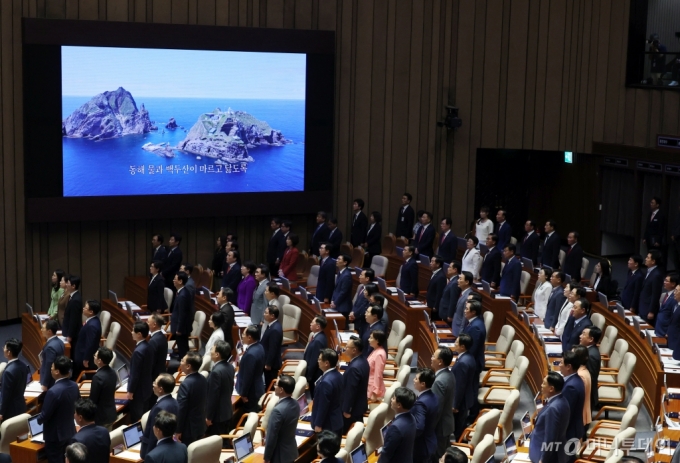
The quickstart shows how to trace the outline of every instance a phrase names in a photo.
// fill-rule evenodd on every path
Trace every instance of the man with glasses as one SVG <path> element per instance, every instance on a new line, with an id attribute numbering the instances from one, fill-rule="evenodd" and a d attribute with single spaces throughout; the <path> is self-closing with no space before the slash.
<path id="1" fill-rule="evenodd" d="M 291 462 L 297 459 L 298 455 L 297 445 L 295 437 L 296 429 L 300 411 L 298 403 L 291 396 L 295 388 L 295 381 L 291 376 L 285 375 L 281 375 L 276 384 L 275 393 L 279 400 L 272 411 L 269 420 L 266 432 L 267 439 L 266 440 L 263 459 L 265 463 L 276 462 Z"/>
<path id="2" fill-rule="evenodd" d="M 363 348 L 362 340 L 357 336 L 352 335 L 347 343 L 345 352 L 351 359 L 342 377 L 342 381 L 343 397 L 342 401 L 343 423 L 343 433 L 346 434 L 353 422 L 362 421 L 364 412 L 367 410 L 367 396 L 365 392 L 368 388 L 368 384 L 370 368 L 366 359 L 361 355 Z"/>

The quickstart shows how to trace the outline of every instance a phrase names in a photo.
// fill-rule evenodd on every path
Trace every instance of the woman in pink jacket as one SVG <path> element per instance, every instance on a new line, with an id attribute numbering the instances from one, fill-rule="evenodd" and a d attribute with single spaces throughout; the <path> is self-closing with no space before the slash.
<path id="1" fill-rule="evenodd" d="M 384 332 L 380 330 L 374 330 L 371 334 L 368 340 L 370 345 L 373 349 L 368 358 L 368 362 L 370 369 L 367 396 L 369 400 L 376 401 L 384 397 L 386 390 L 383 374 L 387 356 L 385 348 L 387 342 L 387 338 Z"/>

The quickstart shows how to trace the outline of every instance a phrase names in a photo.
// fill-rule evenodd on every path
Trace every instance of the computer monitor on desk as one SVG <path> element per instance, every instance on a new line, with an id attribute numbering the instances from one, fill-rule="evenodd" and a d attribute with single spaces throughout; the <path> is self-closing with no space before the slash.
<path id="1" fill-rule="evenodd" d="M 111 297 L 111 298 L 116 305 L 120 305 L 117 295 L 114 291 L 110 290 L 108 290 L 108 292 Z"/>
<path id="2" fill-rule="evenodd" d="M 31 437 L 31 442 L 44 444 L 43 431 L 43 424 L 38 423 L 39 415 L 36 415 L 28 419 L 28 424 Z"/>
<path id="3" fill-rule="evenodd" d="M 481 280 L 482 288 L 482 290 L 488 294 L 489 295 L 491 295 L 491 290 L 489 282 L 485 281 L 486 280 Z"/>
<path id="4" fill-rule="evenodd" d="M 357 448 L 353 449 L 350 453 L 351 463 L 367 463 L 368 459 L 365 447 L 365 444 L 361 443 Z"/>
<path id="5" fill-rule="evenodd" d="M 245 434 L 233 440 L 233 445 L 236 458 L 236 461 L 239 462 L 243 460 L 249 456 L 254 453 L 254 449 L 250 433 L 245 433 Z"/>
<path id="6" fill-rule="evenodd" d="M 523 269 L 529 272 L 533 272 L 534 270 L 534 268 L 532 260 L 528 258 L 524 257 L 521 259 L 523 265 Z"/>
<path id="7" fill-rule="evenodd" d="M 385 280 L 383 278 L 377 277 L 376 280 L 380 290 L 385 291 L 387 290 L 387 288 Z"/>
<path id="8" fill-rule="evenodd" d="M 141 422 L 137 422 L 123 429 L 123 436 L 124 442 L 126 449 L 136 448 L 137 446 L 141 446 L 141 440 L 143 433 Z"/>

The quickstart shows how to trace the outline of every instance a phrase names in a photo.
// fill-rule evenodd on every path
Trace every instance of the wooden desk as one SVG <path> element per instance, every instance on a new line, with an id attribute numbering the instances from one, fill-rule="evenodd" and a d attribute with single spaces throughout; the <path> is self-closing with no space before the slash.
<path id="1" fill-rule="evenodd" d="M 16 442 L 10 443 L 10 454 L 13 463 L 26 463 L 47 462 L 47 458 L 38 459 L 39 452 L 44 449 L 44 444 L 33 443 L 28 439 L 20 443 Z"/>
<path id="2" fill-rule="evenodd" d="M 121 327 L 115 349 L 123 355 L 128 362 L 132 354 L 136 346 L 131 333 L 133 328 L 134 322 L 126 310 L 121 309 L 115 302 L 110 299 L 104 299 L 102 302 L 102 309 L 111 313 L 111 322 L 115 321 L 120 324 Z"/>
<path id="3" fill-rule="evenodd" d="M 39 354 L 42 350 L 45 343 L 44 337 L 42 336 L 41 327 L 29 314 L 23 313 L 21 318 L 22 326 L 22 339 L 23 345 L 22 354 L 34 369 L 38 370 L 40 366 Z M 70 345 L 67 341 L 65 344 L 65 354 L 68 358 L 70 354 Z"/>

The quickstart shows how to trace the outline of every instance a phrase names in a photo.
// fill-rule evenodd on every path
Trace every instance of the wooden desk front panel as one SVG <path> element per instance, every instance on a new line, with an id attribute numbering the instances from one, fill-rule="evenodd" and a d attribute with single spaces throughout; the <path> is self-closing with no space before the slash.
<path id="1" fill-rule="evenodd" d="M 508 312 L 506 318 L 506 323 L 515 329 L 515 339 L 520 340 L 524 345 L 524 351 L 523 355 L 529 360 L 529 366 L 525 377 L 525 381 L 529 386 L 534 395 L 540 390 L 541 384 L 549 369 L 543 347 L 539 343 L 529 328 L 517 317 L 512 312 Z"/>
<path id="2" fill-rule="evenodd" d="M 423 368 L 425 367 L 430 368 L 431 364 L 431 358 L 437 348 L 436 339 L 434 335 L 430 330 L 425 321 L 424 320 L 417 324 L 418 328 L 416 335 L 414 335 L 414 344 L 418 345 L 417 350 L 413 350 L 418 353 L 418 367 Z"/>
<path id="3" fill-rule="evenodd" d="M 102 302 L 102 309 L 111 312 L 111 322 L 115 321 L 119 323 L 121 327 L 118 339 L 115 348 L 128 360 L 129 360 L 136 346 L 131 334 L 133 327 L 133 321 L 128 312 L 123 310 L 119 307 L 110 299 L 104 299 Z"/>
<path id="4" fill-rule="evenodd" d="M 46 458 L 38 460 L 38 453 L 44 449 L 44 445 L 31 442 L 30 440 L 26 440 L 20 443 L 15 442 L 10 443 L 10 454 L 13 463 L 40 463 L 47 462 Z"/>
<path id="5" fill-rule="evenodd" d="M 36 369 L 40 368 L 39 354 L 43 347 L 46 339 L 42 336 L 40 325 L 27 313 L 23 313 L 21 321 L 22 323 L 22 338 L 23 346 L 22 353 L 29 363 Z"/>
<path id="6" fill-rule="evenodd" d="M 491 311 L 494 315 L 493 322 L 488 334 L 488 342 L 496 342 L 500 334 L 502 328 L 506 323 L 506 315 L 512 314 L 512 312 L 510 300 L 506 299 L 495 299 L 483 291 L 478 291 L 482 296 L 482 305 L 484 312 Z"/>

